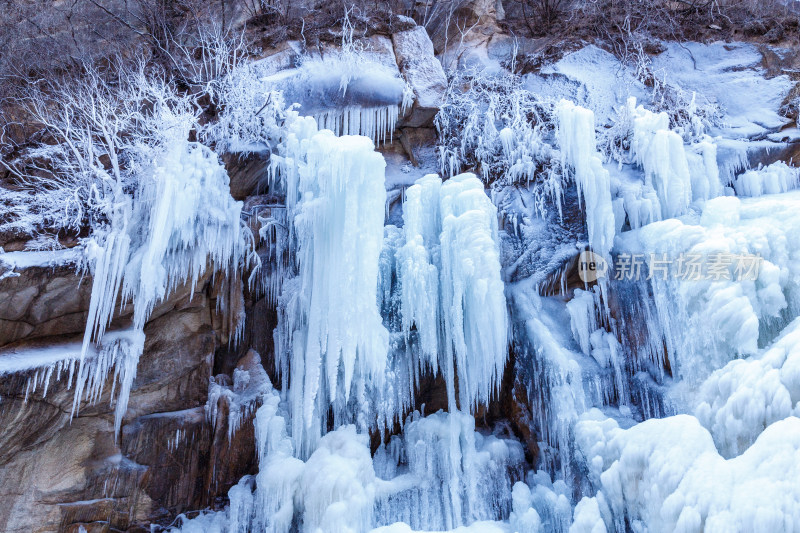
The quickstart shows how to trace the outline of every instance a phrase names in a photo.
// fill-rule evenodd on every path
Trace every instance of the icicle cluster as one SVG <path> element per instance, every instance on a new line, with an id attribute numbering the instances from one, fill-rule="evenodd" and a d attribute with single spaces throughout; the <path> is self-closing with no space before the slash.
<path id="1" fill-rule="evenodd" d="M 602 165 L 602 161 L 596 147 L 594 113 L 590 110 L 577 106 L 566 100 L 562 100 L 555 108 L 558 126 L 557 135 L 561 150 L 562 164 L 573 169 L 579 195 L 584 199 L 589 241 L 592 249 L 603 257 L 607 256 L 613 245 L 615 230 L 615 221 L 611 198 L 611 186 L 609 173 Z"/>
<path id="2" fill-rule="evenodd" d="M 297 283 L 283 288 L 286 313 L 282 315 L 278 349 L 280 370 L 289 387 L 292 410 L 292 434 L 296 448 L 308 456 L 326 426 L 328 408 L 337 400 L 345 404 L 353 392 L 360 398 L 364 393 L 364 379 L 379 387 L 385 369 L 389 334 L 383 325 L 377 304 L 379 258 L 383 243 L 383 224 L 385 204 L 384 172 L 385 162 L 368 138 L 353 136 L 337 137 L 327 130 L 317 132 L 313 120 L 299 118 L 285 141 L 279 172 L 286 189 L 298 266 Z"/>
<path id="3" fill-rule="evenodd" d="M 116 348 L 109 359 L 87 359 L 91 340 L 102 339 L 119 304 L 133 303 L 133 331 L 141 334 L 153 308 L 181 284 L 189 283 L 192 291 L 209 266 L 224 271 L 229 278 L 234 278 L 234 270 L 245 260 L 248 248 L 245 230 L 240 221 L 241 203 L 231 199 L 227 173 L 215 154 L 205 146 L 183 140 L 179 137 L 164 150 L 148 169 L 152 174 L 141 176 L 133 201 L 125 198 L 113 219 L 109 233 L 91 240 L 87 247 L 87 257 L 93 276 L 92 294 L 77 380 L 73 414 L 77 413 L 84 390 L 90 400 L 97 399 L 106 375 L 113 363 L 121 383 L 115 418 L 117 431 L 124 415 L 135 369 L 144 344 L 140 342 L 128 343 L 121 359 Z"/>
<path id="4" fill-rule="evenodd" d="M 404 331 L 409 337 L 412 326 L 416 327 L 423 362 L 431 366 L 437 364 L 445 377 L 448 389 L 448 400 L 451 408 L 470 409 L 480 403 L 486 404 L 498 386 L 507 356 L 507 314 L 503 283 L 500 277 L 497 219 L 496 209 L 484 192 L 483 183 L 471 174 L 460 174 L 443 183 L 434 175 L 423 177 L 407 190 L 404 205 L 404 229 L 406 241 L 398 252 L 399 273 Z M 455 380 L 459 383 L 458 404 L 455 393 Z"/>

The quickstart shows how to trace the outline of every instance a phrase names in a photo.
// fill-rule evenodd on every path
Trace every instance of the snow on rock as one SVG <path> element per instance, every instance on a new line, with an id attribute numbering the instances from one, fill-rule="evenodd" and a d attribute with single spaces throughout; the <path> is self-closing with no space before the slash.
<path id="1" fill-rule="evenodd" d="M 609 123 L 615 115 L 615 108 L 624 104 L 629 97 L 633 96 L 639 99 L 645 99 L 648 93 L 647 88 L 637 78 L 634 70 L 621 62 L 610 53 L 593 45 L 589 45 L 566 55 L 557 62 L 543 67 L 539 73 L 525 75 L 523 79 L 524 86 L 530 91 L 554 101 L 566 98 L 594 112 L 598 125 L 603 126 Z"/>
<path id="2" fill-rule="evenodd" d="M 738 176 L 734 184 L 734 188 L 739 196 L 757 197 L 766 194 L 774 194 L 786 192 L 800 187 L 800 169 L 793 167 L 789 167 L 786 163 L 779 161 L 766 167 L 748 171 Z"/>
<path id="3" fill-rule="evenodd" d="M 30 251 L 0 252 L 0 268 L 4 269 L 4 272 L 0 272 L 0 279 L 11 275 L 17 269 L 53 267 L 63 265 L 76 265 L 80 263 L 82 259 L 83 249 L 79 247 L 58 250 L 46 251 Z"/>
<path id="4" fill-rule="evenodd" d="M 48 368 L 59 363 L 63 365 L 80 357 L 82 343 L 67 343 L 60 345 L 47 345 L 31 347 L 13 347 L 0 349 L 0 375 L 17 373 L 42 368 Z"/>
<path id="5" fill-rule="evenodd" d="M 722 133 L 731 137 L 751 137 L 776 130 L 788 121 L 778 113 L 784 99 L 795 84 L 786 74 L 768 79 L 762 65 L 763 58 L 756 45 L 745 43 L 729 43 L 719 42 L 704 44 L 691 42 L 683 43 L 663 43 L 667 50 L 653 58 L 651 69 L 671 85 L 688 94 L 696 93 L 698 97 L 720 106 L 724 114 L 722 127 L 710 133 L 715 134 Z"/>
<path id="6" fill-rule="evenodd" d="M 401 111 L 410 106 L 410 93 L 392 56 L 386 57 L 392 49 L 373 49 L 350 42 L 321 56 L 306 56 L 301 58 L 299 66 L 260 78 L 270 89 L 282 91 L 284 101 L 298 104 L 302 115 L 315 117 L 321 129 L 328 128 L 338 135 L 366 135 L 376 143 L 390 139 Z"/>
<path id="7" fill-rule="evenodd" d="M 410 30 L 394 33 L 392 37 L 397 62 L 406 81 L 413 91 L 414 99 L 414 106 L 410 115 L 404 119 L 404 125 L 408 127 L 421 127 L 429 124 L 438 111 L 445 98 L 447 87 L 447 79 L 440 63 L 434 54 L 433 45 L 424 27 L 418 26 Z"/>

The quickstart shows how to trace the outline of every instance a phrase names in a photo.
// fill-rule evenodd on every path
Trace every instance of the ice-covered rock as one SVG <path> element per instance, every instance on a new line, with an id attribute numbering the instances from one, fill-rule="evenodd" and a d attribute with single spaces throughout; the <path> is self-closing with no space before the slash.
<path id="1" fill-rule="evenodd" d="M 651 68 L 663 77 L 665 81 L 687 94 L 696 93 L 703 101 L 718 105 L 724 113 L 724 125 L 718 132 L 737 137 L 752 137 L 762 133 L 775 131 L 788 121 L 778 113 L 783 101 L 795 83 L 785 75 L 768 78 L 762 65 L 763 57 L 756 45 L 747 43 L 725 43 L 721 42 L 706 44 L 693 42 L 681 43 L 665 43 L 666 51 L 653 58 Z"/>

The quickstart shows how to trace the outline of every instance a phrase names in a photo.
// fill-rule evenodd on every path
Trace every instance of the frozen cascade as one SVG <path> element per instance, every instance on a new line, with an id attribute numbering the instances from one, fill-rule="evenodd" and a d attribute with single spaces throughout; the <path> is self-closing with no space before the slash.
<path id="1" fill-rule="evenodd" d="M 514 480 L 521 477 L 524 458 L 522 447 L 518 441 L 494 435 L 485 435 L 475 431 L 474 416 L 462 412 L 446 413 L 441 411 L 423 418 L 417 411 L 406 420 L 402 436 L 395 436 L 376 452 L 374 460 L 376 473 L 387 482 L 376 505 L 376 524 L 387 524 L 400 520 L 419 530 L 450 530 L 460 525 L 489 520 L 508 515 L 511 507 L 510 488 Z"/>
<path id="2" fill-rule="evenodd" d="M 179 134 L 174 141 L 165 145 L 158 158 L 141 171 L 137 189 L 132 197 L 118 191 L 116 207 L 109 228 L 94 235 L 86 244 L 85 259 L 93 277 L 89 311 L 80 356 L 69 362 L 68 386 L 75 386 L 72 415 L 77 415 L 81 401 L 96 402 L 102 395 L 108 374 L 114 369 L 114 383 L 111 395 L 115 407 L 115 433 L 119 432 L 140 357 L 144 348 L 144 326 L 154 307 L 180 286 L 188 283 L 192 294 L 198 281 L 209 267 L 223 271 L 227 280 L 238 279 L 235 272 L 248 258 L 248 234 L 240 220 L 242 204 L 231 199 L 227 173 L 214 151 L 198 143 L 185 141 Z M 131 303 L 133 307 L 133 323 L 128 330 L 107 331 L 115 311 Z M 241 331 L 238 314 L 232 318 L 234 340 Z M 233 308 L 232 302 L 221 300 L 220 305 Z"/>
<path id="3" fill-rule="evenodd" d="M 490 164 L 503 164 L 493 192 L 535 180 L 534 205 L 513 206 L 506 235 L 498 229 L 498 213 L 480 178 L 451 169 L 449 180 L 426 174 L 403 192 L 402 227 L 386 225 L 385 162 L 374 146 L 390 139 L 408 92 L 392 69 L 366 72 L 356 50 L 329 58 L 308 58 L 290 73 L 262 79 L 242 97 L 246 108 L 274 98 L 268 118 L 229 115 L 224 121 L 234 132 L 228 146 L 222 129 L 205 131 L 220 150 L 271 149 L 270 193 L 285 194 L 286 204 L 259 219 L 272 263 L 261 273 L 263 286 L 279 316 L 275 336 L 276 391 L 254 350 L 239 362 L 230 385 L 211 380 L 205 412 L 212 423 L 227 409 L 229 438 L 253 412 L 258 470 L 230 488 L 227 508 L 181 521 L 182 532 L 403 532 L 440 530 L 462 532 L 779 531 L 799 525 L 800 389 L 800 196 L 798 170 L 780 162 L 740 174 L 724 189 L 717 160 L 718 140 L 705 136 L 693 116 L 691 137 L 665 113 L 654 113 L 628 99 L 624 139 L 631 144 L 614 171 L 598 148 L 594 112 L 562 99 L 555 107 L 557 152 L 545 134 L 551 124 L 531 126 L 525 112 L 503 121 L 482 108 L 488 119 L 473 122 L 462 142 L 474 143 L 484 180 L 490 181 Z M 90 315 L 80 356 L 67 350 L 57 359 L 40 354 L 41 366 L 28 366 L 30 391 L 67 372 L 75 379 L 75 412 L 83 399 L 97 402 L 114 370 L 115 428 L 119 431 L 145 338 L 143 328 L 154 308 L 176 288 L 195 288 L 209 268 L 223 271 L 229 283 L 241 283 L 239 267 L 247 261 L 248 243 L 240 221 L 241 205 L 229 196 L 227 175 L 214 153 L 203 145 L 182 141 L 165 145 L 132 196 L 121 193 L 109 228 L 88 242 L 86 253 L 94 278 Z M 504 283 L 500 273 L 506 244 L 531 247 L 530 218 L 547 201 L 558 205 L 560 222 L 577 227 L 564 247 L 571 254 L 585 222 L 590 249 L 609 260 L 636 253 L 647 258 L 637 281 L 607 280 L 577 288 L 564 269 L 562 291 L 544 297 L 530 276 Z M 495 418 L 488 406 L 499 394 L 513 328 L 513 339 L 515 419 L 496 422 L 493 430 L 476 429 L 476 417 Z M 698 281 L 656 276 L 655 256 L 695 258 L 714 276 Z M 277 82 L 329 98 L 318 107 L 279 109 L 284 97 L 267 91 Z M 416 397 L 427 378 L 438 378 L 447 395 L 447 410 L 428 414 Z M 574 179 L 584 219 L 562 208 L 562 174 Z M 132 327 L 105 331 L 116 309 L 132 303 Z M 535 463 L 531 466 L 511 428 L 527 422 Z M 346 99 L 384 85 L 386 92 L 362 107 Z M 759 258 L 757 276 L 741 280 L 741 257 Z M 650 406 L 649 394 L 676 406 L 677 415 Z M 171 452 L 185 436 L 179 429 L 166 442 Z"/>
<path id="4" fill-rule="evenodd" d="M 797 256 L 800 246 L 797 236 L 800 229 L 796 206 L 800 198 L 796 190 L 785 194 L 743 200 L 733 197 L 721 197 L 707 201 L 702 214 L 682 222 L 676 219 L 661 221 L 621 235 L 618 240 L 619 249 L 627 253 L 653 253 L 656 257 L 683 258 L 684 278 L 656 275 L 649 279 L 657 312 L 657 327 L 662 333 L 673 374 L 697 383 L 737 355 L 755 354 L 760 345 L 774 337 L 789 317 L 797 316 L 800 306 Z M 684 334 L 687 327 L 696 332 L 691 335 Z M 692 273 L 705 263 L 704 270 Z"/>
<path id="5" fill-rule="evenodd" d="M 356 136 L 335 137 L 328 129 L 317 132 L 313 119 L 294 117 L 295 123 L 284 141 L 285 148 L 277 170 L 285 187 L 296 249 L 298 275 L 295 282 L 285 284 L 281 298 L 284 302 L 277 340 L 278 366 L 290 396 L 292 430 L 291 434 L 300 457 L 308 457 L 327 424 L 328 408 L 338 400 L 340 416 L 352 392 L 362 399 L 366 381 L 379 388 L 385 370 L 389 338 L 377 305 L 379 261 L 383 243 L 383 226 L 386 195 L 384 185 L 385 162 L 368 138 Z M 360 429 L 366 429 L 366 422 L 361 420 Z"/>
<path id="6" fill-rule="evenodd" d="M 670 218 L 684 214 L 694 200 L 705 200 L 718 196 L 722 193 L 718 168 L 716 147 L 707 135 L 693 146 L 685 146 L 683 139 L 679 133 L 670 129 L 668 116 L 665 112 L 654 113 L 640 105 L 636 107 L 636 99 L 632 97 L 627 102 L 628 112 L 633 118 L 631 153 L 637 164 L 644 170 L 645 186 L 655 189 L 661 210 L 661 218 Z"/>
<path id="7" fill-rule="evenodd" d="M 756 197 L 765 194 L 776 194 L 785 192 L 800 187 L 800 169 L 789 167 L 786 163 L 779 161 L 766 167 L 748 171 L 741 174 L 734 182 L 734 188 L 739 196 Z"/>

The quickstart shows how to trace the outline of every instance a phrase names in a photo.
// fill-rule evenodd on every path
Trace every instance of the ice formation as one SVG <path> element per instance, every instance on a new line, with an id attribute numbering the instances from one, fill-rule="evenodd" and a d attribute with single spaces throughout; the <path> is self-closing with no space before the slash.
<path id="1" fill-rule="evenodd" d="M 556 106 L 558 129 L 558 139 L 561 150 L 562 165 L 568 165 L 573 171 L 579 194 L 585 203 L 585 208 L 589 242 L 595 252 L 606 258 L 613 245 L 615 230 L 615 221 L 611 198 L 611 186 L 609 173 L 602 165 L 602 161 L 596 147 L 594 115 L 592 111 L 575 105 L 571 101 L 563 100 Z"/>
<path id="2" fill-rule="evenodd" d="M 383 225 L 386 193 L 384 186 L 385 162 L 368 138 L 356 136 L 335 137 L 328 129 L 317 132 L 313 119 L 295 116 L 291 132 L 284 143 L 285 150 L 277 170 L 286 192 L 298 267 L 297 281 L 284 287 L 285 314 L 281 315 L 280 334 L 278 338 L 279 368 L 290 393 L 292 410 L 292 439 L 303 457 L 310 454 L 327 424 L 328 408 L 339 400 L 339 414 L 352 394 L 362 399 L 366 380 L 379 386 L 386 364 L 388 337 L 377 304 L 379 260 L 383 243 Z"/>
<path id="3" fill-rule="evenodd" d="M 591 475 L 614 518 L 605 526 L 622 531 L 627 521 L 651 531 L 790 531 L 800 520 L 797 503 L 800 499 L 795 481 L 800 464 L 796 459 L 800 445 L 800 418 L 788 417 L 765 428 L 752 446 L 739 456 L 727 460 L 720 456 L 709 433 L 691 416 L 683 415 L 662 419 L 651 419 L 625 430 L 596 410 L 589 413 L 577 426 L 578 439 L 586 446 L 587 459 L 592 468 Z"/>
<path id="4" fill-rule="evenodd" d="M 137 364 L 144 345 L 142 331 L 154 307 L 181 284 L 189 284 L 192 292 L 210 265 L 215 269 L 223 270 L 230 279 L 247 254 L 247 242 L 240 219 L 242 204 L 231 199 L 227 173 L 214 152 L 200 144 L 177 139 L 168 145 L 148 170 L 153 173 L 141 176 L 134 198 L 121 198 L 109 231 L 88 243 L 86 252 L 93 279 L 90 305 L 76 384 L 73 413 L 77 413 L 84 393 L 90 401 L 99 398 L 108 371 L 113 366 L 120 381 L 119 397 L 116 404 L 115 426 L 118 431 L 127 406 L 127 400 Z M 106 331 L 118 306 L 133 303 L 133 329 L 135 341 L 111 339 L 111 351 L 100 350 L 98 358 L 88 358 L 90 343 L 95 339 L 105 344 L 109 336 Z"/>
<path id="5" fill-rule="evenodd" d="M 398 252 L 399 276 L 401 286 L 403 327 L 407 336 L 415 325 L 423 361 L 430 366 L 437 364 L 445 378 L 450 408 L 470 409 L 480 403 L 486 404 L 497 388 L 507 356 L 507 315 L 503 284 L 500 275 L 496 208 L 485 193 L 482 182 L 471 174 L 460 174 L 444 182 L 434 175 L 423 177 L 407 190 L 404 205 L 404 229 L 406 242 Z M 456 378 L 459 384 L 457 403 L 455 389 Z"/>
<path id="6" fill-rule="evenodd" d="M 800 220 L 795 214 L 799 193 L 793 191 L 780 195 L 741 200 L 733 197 L 720 197 L 707 202 L 702 214 L 691 221 L 665 220 L 625 234 L 620 239 L 620 249 L 632 253 L 652 253 L 658 258 L 665 253 L 676 262 L 668 276 L 654 275 L 650 281 L 667 352 L 674 373 L 686 379 L 700 380 L 738 354 L 753 354 L 758 350 L 759 340 L 770 339 L 779 331 L 787 310 L 793 317 L 798 308 L 797 267 L 794 257 L 800 247 L 796 237 Z M 704 333 L 686 336 L 681 330 L 689 325 Z"/>
<path id="7" fill-rule="evenodd" d="M 800 171 L 796 168 L 790 167 L 783 162 L 779 161 L 766 167 L 745 172 L 738 177 L 734 183 L 734 188 L 739 196 L 754 197 L 761 196 L 765 194 L 776 194 L 785 192 L 800 187 Z"/>
<path id="8" fill-rule="evenodd" d="M 545 105 L 514 78 L 476 79 L 438 115 L 442 175 L 425 175 L 403 191 L 402 214 L 387 225 L 385 162 L 374 146 L 391 139 L 401 111 L 410 104 L 408 88 L 396 70 L 346 43 L 343 53 L 305 58 L 297 68 L 265 76 L 245 67 L 219 86 L 220 120 L 200 133 L 217 151 L 270 151 L 269 192 L 286 199 L 258 219 L 270 264 L 257 276 L 279 316 L 275 337 L 276 391 L 256 353 L 250 351 L 231 376 L 210 381 L 206 414 L 214 426 L 226 409 L 229 437 L 253 416 L 259 470 L 229 489 L 227 507 L 180 521 L 182 532 L 458 532 L 761 531 L 796 530 L 800 522 L 800 350 L 800 198 L 798 170 L 782 162 L 742 173 L 747 148 L 730 155 L 724 139 L 708 137 L 692 96 L 682 123 L 628 99 L 613 127 L 610 79 L 587 80 L 579 54 L 555 69 L 599 88 L 608 99 L 584 98 L 587 109 L 567 100 Z M 211 267 L 236 284 L 249 247 L 224 169 L 209 147 L 180 139 L 159 151 L 132 196 L 121 193 L 108 227 L 85 245 L 94 285 L 84 344 L 62 349 L 0 354 L 0 374 L 28 372 L 28 393 L 67 373 L 75 380 L 75 412 L 83 400 L 98 401 L 114 370 L 115 428 L 119 430 L 145 341 L 144 326 L 155 307 L 180 286 L 193 291 Z M 502 268 L 516 246 L 515 268 L 539 245 L 557 264 L 587 246 L 609 262 L 636 255 L 644 258 L 639 277 L 579 284 L 569 278 L 569 261 L 551 293 L 544 289 L 545 272 L 504 283 Z M 498 420 L 491 410 L 505 376 L 513 378 L 514 421 Z M 425 380 L 440 381 L 448 410 L 430 413 L 417 401 Z M 121 308 L 133 313 L 130 328 L 109 330 L 110 321 Z M 546 242 L 557 218 L 567 242 Z M 186 437 L 179 429 L 166 440 L 170 452 Z M 660 277 L 657 259 L 670 259 L 672 270 Z M 571 214 L 562 203 L 577 192 L 577 209 Z M 602 62 L 609 59 L 597 49 L 583 54 Z M 476 427 L 476 420 L 494 418 L 491 429 Z M 494 201 L 506 208 L 502 230 Z M 523 427 L 530 458 L 513 432 L 524 434 Z"/>

